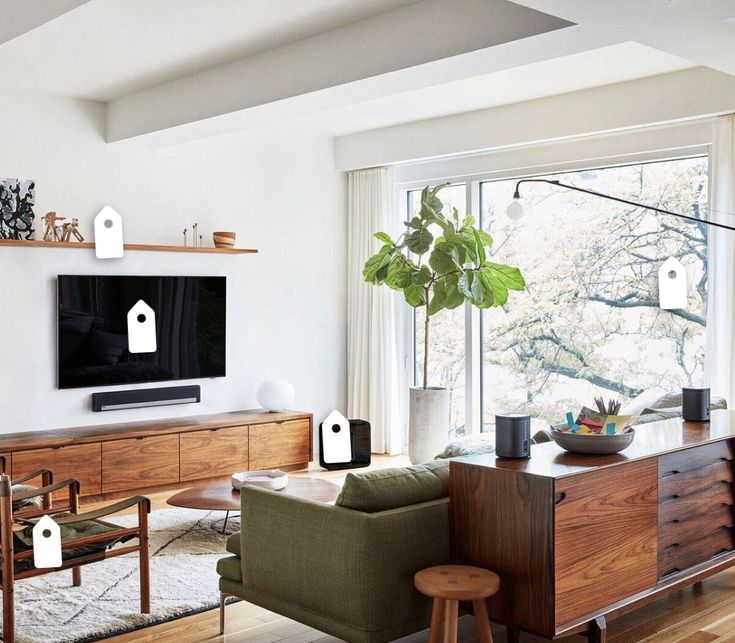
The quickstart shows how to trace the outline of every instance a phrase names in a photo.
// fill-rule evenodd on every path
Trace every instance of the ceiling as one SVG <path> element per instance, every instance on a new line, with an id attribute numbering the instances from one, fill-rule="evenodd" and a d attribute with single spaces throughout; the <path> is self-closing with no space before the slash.
<path id="1" fill-rule="evenodd" d="M 627 42 L 492 73 L 484 74 L 453 82 L 324 111 L 303 118 L 302 124 L 327 135 L 338 136 L 425 119 L 505 105 L 673 72 L 694 67 L 692 62 L 634 42 Z"/>
<path id="2" fill-rule="evenodd" d="M 240 58 L 258 53 L 413 3 L 418 0 L 92 0 L 24 34 L 0 45 L 0 87 L 11 89 L 106 101 Z"/>
<path id="3" fill-rule="evenodd" d="M 734 0 L 429 0 L 46 0 L 42 3 L 19 0 L 1 0 L 4 14 L 0 29 L 0 90 L 24 91 L 95 100 L 107 103 L 107 142 L 134 140 L 177 142 L 240 129 L 287 121 L 333 136 L 519 102 L 683 70 L 698 65 L 735 77 L 735 4 Z"/>

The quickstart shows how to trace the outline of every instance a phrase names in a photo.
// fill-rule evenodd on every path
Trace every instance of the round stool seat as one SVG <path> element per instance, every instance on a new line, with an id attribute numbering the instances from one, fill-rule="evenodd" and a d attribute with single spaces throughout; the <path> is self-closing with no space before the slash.
<path id="1" fill-rule="evenodd" d="M 497 574 L 482 568 L 463 565 L 441 565 L 424 569 L 415 574 L 414 581 L 417 590 L 427 596 L 439 599 L 469 601 L 488 597 L 496 593 L 500 586 L 500 580 Z"/>

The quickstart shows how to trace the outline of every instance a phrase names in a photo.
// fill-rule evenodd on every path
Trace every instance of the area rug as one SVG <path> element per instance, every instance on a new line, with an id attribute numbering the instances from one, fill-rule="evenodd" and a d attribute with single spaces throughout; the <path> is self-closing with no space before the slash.
<path id="1" fill-rule="evenodd" d="M 218 607 L 219 595 L 216 561 L 224 555 L 227 535 L 240 529 L 238 518 L 229 518 L 226 535 L 221 534 L 224 516 L 223 512 L 207 512 L 185 509 L 168 509 L 152 512 L 149 519 L 151 562 L 151 614 L 142 615 L 139 611 L 138 555 L 122 556 L 82 567 L 82 587 L 72 587 L 70 570 L 18 581 L 15 585 L 16 619 L 16 638 L 19 643 L 89 642 Z M 135 526 L 138 516 L 115 516 L 113 522 L 126 526 Z"/>

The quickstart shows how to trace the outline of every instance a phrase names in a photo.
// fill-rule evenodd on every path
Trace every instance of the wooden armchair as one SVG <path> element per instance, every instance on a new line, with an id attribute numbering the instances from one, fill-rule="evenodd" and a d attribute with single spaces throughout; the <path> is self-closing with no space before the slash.
<path id="1" fill-rule="evenodd" d="M 139 552 L 140 597 L 141 613 L 150 613 L 148 518 L 151 502 L 143 496 L 136 496 L 90 512 L 79 513 L 79 482 L 73 478 L 19 493 L 13 493 L 10 478 L 3 473 L 0 477 L 0 587 L 2 591 L 3 627 L 3 643 L 13 643 L 15 634 L 14 611 L 14 581 L 68 569 L 73 569 L 73 585 L 81 584 L 81 566 L 110 558 L 135 552 Z M 52 515 L 61 528 L 62 566 L 58 568 L 36 568 L 33 564 L 32 527 L 38 517 L 43 514 Z M 27 498 L 41 496 L 50 503 L 51 493 L 67 487 L 69 492 L 69 506 L 25 508 L 15 516 L 12 505 Z M 129 528 L 121 527 L 100 519 L 138 505 L 138 526 Z M 138 538 L 138 544 L 110 549 L 111 545 Z M 14 531 L 14 524 L 26 524 L 23 529 Z"/>

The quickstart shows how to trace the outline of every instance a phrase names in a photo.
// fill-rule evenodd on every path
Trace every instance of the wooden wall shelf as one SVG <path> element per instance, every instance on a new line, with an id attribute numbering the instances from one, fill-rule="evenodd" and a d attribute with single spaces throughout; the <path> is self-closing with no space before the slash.
<path id="1" fill-rule="evenodd" d="M 157 245 L 147 244 L 129 244 L 125 243 L 123 248 L 127 251 L 180 252 L 214 254 L 253 254 L 258 253 L 258 249 L 240 248 L 190 247 L 186 246 Z M 65 243 L 59 242 L 31 240 L 0 239 L 0 246 L 48 248 L 79 249 L 94 249 L 95 244 L 88 242 Z"/>

